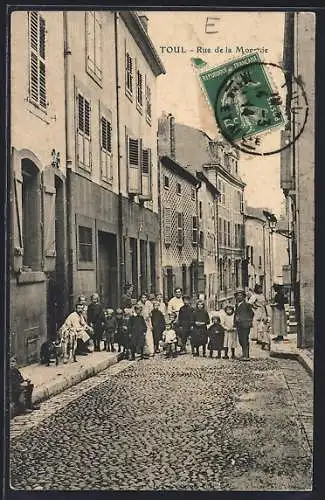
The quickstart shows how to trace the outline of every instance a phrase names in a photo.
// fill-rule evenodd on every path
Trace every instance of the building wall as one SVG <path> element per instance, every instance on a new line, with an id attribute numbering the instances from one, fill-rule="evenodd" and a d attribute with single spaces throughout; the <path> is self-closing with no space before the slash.
<path id="1" fill-rule="evenodd" d="M 183 281 L 182 266 L 186 266 L 187 286 L 183 293 L 189 294 L 191 290 L 190 279 L 190 267 L 193 261 L 198 259 L 198 246 L 193 244 L 192 231 L 192 219 L 197 213 L 196 193 L 194 185 L 174 172 L 160 164 L 160 184 L 161 188 L 160 192 L 162 212 L 161 217 L 161 262 L 163 273 L 164 289 L 166 294 L 166 271 L 168 267 L 172 267 L 173 279 L 173 289 L 177 286 L 184 288 Z M 177 212 L 183 213 L 184 221 L 184 241 L 181 247 L 177 245 Z M 170 210 L 170 214 L 168 218 L 170 221 L 170 243 L 166 244 L 166 210 Z M 165 175 L 169 180 L 169 189 L 164 188 L 164 179 Z M 177 184 L 181 185 L 181 194 L 177 195 Z"/>
<path id="2" fill-rule="evenodd" d="M 314 197 L 314 172 L 315 158 L 314 147 L 315 141 L 314 130 L 315 67 L 315 17 L 313 13 L 295 13 L 295 75 L 302 75 L 304 87 L 308 97 L 308 122 L 299 140 L 295 143 L 296 153 L 296 177 L 297 211 L 298 259 L 298 275 L 297 279 L 300 285 L 301 338 L 303 345 L 312 345 L 314 340 L 314 251 L 315 218 Z"/>
<path id="3" fill-rule="evenodd" d="M 288 247 L 288 238 L 276 232 L 273 235 L 273 283 L 285 284 L 283 278 L 283 266 L 289 266 Z"/>
<path id="4" fill-rule="evenodd" d="M 249 252 L 250 255 L 246 255 L 249 259 L 249 288 L 253 289 L 256 284 L 264 284 L 264 292 L 267 298 L 270 298 L 271 288 L 271 278 L 272 268 L 271 270 L 270 241 L 271 243 L 270 234 L 265 221 L 264 224 L 261 220 L 252 218 L 246 218 L 245 223 L 245 240 L 246 248 L 249 247 L 253 248 L 253 262 L 251 259 L 251 253 Z"/>
<path id="5" fill-rule="evenodd" d="M 39 106 L 31 100 L 30 71 L 31 49 L 30 28 L 29 24 L 31 13 L 24 11 L 16 11 L 11 14 L 11 38 L 10 47 L 11 65 L 10 69 L 11 87 L 10 103 L 11 121 L 11 169 L 12 177 L 11 202 L 10 315 L 11 350 L 16 353 L 18 364 L 25 364 L 38 360 L 40 346 L 47 337 L 48 329 L 50 272 L 52 274 L 58 257 L 55 257 L 55 242 L 52 237 L 54 233 L 55 217 L 54 211 L 56 191 L 54 173 L 63 182 L 61 195 L 63 203 L 65 198 L 65 141 L 63 19 L 62 12 L 38 12 L 45 23 L 45 81 L 46 95 L 43 106 Z M 27 218 L 23 208 L 23 193 L 24 185 L 21 161 L 26 159 L 36 169 L 38 186 L 35 192 L 37 205 Z M 39 245 L 36 251 L 38 261 L 35 265 L 23 267 L 23 252 L 27 253 L 20 232 L 28 219 L 29 235 Z M 65 276 L 64 255 L 66 251 L 65 231 L 61 243 L 61 295 L 65 297 Z M 60 163 L 59 168 L 51 166 L 53 150 L 60 153 Z M 51 256 L 47 255 L 48 246 L 47 234 L 51 239 Z M 51 206 L 50 213 L 46 210 Z"/>

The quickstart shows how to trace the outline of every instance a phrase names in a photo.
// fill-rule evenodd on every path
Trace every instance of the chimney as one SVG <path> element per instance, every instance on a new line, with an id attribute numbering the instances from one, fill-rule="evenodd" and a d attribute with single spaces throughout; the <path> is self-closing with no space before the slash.
<path id="1" fill-rule="evenodd" d="M 144 29 L 146 32 L 147 34 L 148 32 L 148 22 L 149 20 L 147 16 L 143 14 L 140 14 L 139 17 L 140 20 Z"/>

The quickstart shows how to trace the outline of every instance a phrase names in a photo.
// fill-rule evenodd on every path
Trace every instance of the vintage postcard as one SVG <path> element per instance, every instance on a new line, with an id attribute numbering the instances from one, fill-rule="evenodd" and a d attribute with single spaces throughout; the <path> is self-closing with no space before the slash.
<path id="1" fill-rule="evenodd" d="M 314 240 L 315 101 L 315 12 L 224 11 L 108 10 L 107 5 L 95 10 L 22 9 L 10 11 L 9 59 L 10 63 L 10 235 L 10 321 L 8 327 L 8 403 L 10 426 L 8 487 L 17 491 L 310 491 L 313 487 Z"/>

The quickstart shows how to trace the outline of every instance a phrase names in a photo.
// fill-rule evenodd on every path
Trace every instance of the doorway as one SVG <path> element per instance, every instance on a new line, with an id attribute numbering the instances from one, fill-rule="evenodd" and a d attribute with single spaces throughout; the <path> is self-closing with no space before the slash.
<path id="1" fill-rule="evenodd" d="M 117 246 L 116 235 L 102 231 L 98 231 L 98 289 L 101 301 L 104 306 L 111 307 L 116 310 L 118 302 L 117 273 Z"/>
<path id="2" fill-rule="evenodd" d="M 48 337 L 51 338 L 55 337 L 58 330 L 63 323 L 65 318 L 68 313 L 67 297 L 65 277 L 65 231 L 64 218 L 65 214 L 64 207 L 64 190 L 63 181 L 57 176 L 55 176 L 55 250 L 56 254 L 55 263 L 55 269 L 48 273 L 47 316 Z"/>

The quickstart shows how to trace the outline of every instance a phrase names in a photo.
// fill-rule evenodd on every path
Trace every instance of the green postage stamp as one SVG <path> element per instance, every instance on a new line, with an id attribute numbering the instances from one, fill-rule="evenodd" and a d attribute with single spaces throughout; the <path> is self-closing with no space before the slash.
<path id="1" fill-rule="evenodd" d="M 221 132 L 230 141 L 235 142 L 242 139 L 248 138 L 285 125 L 285 121 L 281 108 L 281 100 L 278 94 L 272 86 L 265 70 L 266 63 L 262 62 L 258 53 L 254 53 L 205 71 L 202 69 L 198 75 L 201 83 L 205 91 Z M 201 69 L 199 60 L 192 60 L 197 69 Z"/>

